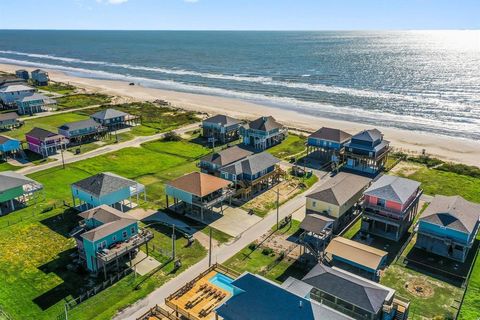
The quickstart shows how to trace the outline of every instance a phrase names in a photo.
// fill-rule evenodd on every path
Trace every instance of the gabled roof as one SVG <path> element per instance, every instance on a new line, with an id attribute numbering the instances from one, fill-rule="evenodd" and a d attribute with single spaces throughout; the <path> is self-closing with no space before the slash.
<path id="1" fill-rule="evenodd" d="M 172 187 L 185 191 L 188 193 L 201 197 L 208 195 L 218 190 L 228 187 L 231 183 L 230 181 L 223 179 L 210 175 L 198 172 L 192 172 L 174 180 L 166 184 Z"/>
<path id="2" fill-rule="evenodd" d="M 0 135 L 0 144 L 3 144 L 9 141 L 18 141 L 19 143 L 19 140 L 11 138 L 6 136 Z"/>
<path id="3" fill-rule="evenodd" d="M 306 197 L 339 206 L 343 205 L 358 193 L 365 189 L 371 180 L 371 179 L 359 175 L 341 172 L 334 177 L 323 184 Z"/>
<path id="4" fill-rule="evenodd" d="M 45 100 L 47 98 L 44 95 L 36 93 L 33 94 L 28 96 L 25 96 L 19 99 L 16 100 L 20 102 L 25 102 L 41 100 Z"/>
<path id="5" fill-rule="evenodd" d="M 215 115 L 215 116 L 208 118 L 202 121 L 205 122 L 217 124 L 224 126 L 230 126 L 242 123 L 243 122 L 239 120 L 225 115 Z"/>
<path id="6" fill-rule="evenodd" d="M 28 136 L 36 138 L 40 140 L 43 140 L 47 138 L 59 136 L 63 136 L 57 133 L 54 133 L 45 129 L 36 127 L 27 133 L 26 132 L 26 136 Z"/>
<path id="7" fill-rule="evenodd" d="M 252 121 L 246 125 L 244 127 L 248 128 L 261 131 L 270 131 L 274 129 L 279 129 L 284 127 L 284 126 L 276 121 L 272 116 L 268 116 L 268 117 L 264 116 Z"/>
<path id="8" fill-rule="evenodd" d="M 236 146 L 232 146 L 232 147 L 207 155 L 201 158 L 202 161 L 212 163 L 219 166 L 225 166 L 242 159 L 253 154 L 255 152 Z"/>
<path id="9" fill-rule="evenodd" d="M 410 198 L 417 191 L 420 186 L 420 182 L 400 177 L 388 175 L 383 175 L 368 188 L 364 193 L 366 195 L 375 197 L 386 200 L 391 201 L 404 205 Z"/>
<path id="10" fill-rule="evenodd" d="M 308 137 L 313 138 L 342 143 L 346 142 L 351 139 L 352 135 L 348 133 L 339 129 L 330 128 L 326 127 L 323 127 L 318 130 L 310 135 L 311 136 Z"/>
<path id="11" fill-rule="evenodd" d="M 21 174 L 11 171 L 2 171 L 4 172 L 0 172 L 0 192 L 4 192 L 9 190 L 15 188 L 26 185 L 27 184 L 34 183 L 38 185 L 42 185 L 37 182 Z"/>
<path id="12" fill-rule="evenodd" d="M 36 69 L 31 72 L 33 74 L 37 74 L 42 73 L 47 74 L 47 72 L 43 70 L 39 69 Z"/>
<path id="13" fill-rule="evenodd" d="M 372 142 L 383 139 L 383 134 L 377 129 L 370 129 L 368 130 L 364 130 L 359 133 L 355 134 L 352 138 L 352 139 L 365 141 Z"/>
<path id="14" fill-rule="evenodd" d="M 35 89 L 26 85 L 20 84 L 13 84 L 11 85 L 7 85 L 0 88 L 0 92 L 11 92 L 24 91 L 28 91 L 35 90 Z"/>
<path id="15" fill-rule="evenodd" d="M 480 217 L 480 204 L 470 202 L 459 196 L 450 196 L 436 195 L 430 204 L 420 217 L 420 221 L 425 221 L 437 225 L 460 231 L 466 233 L 470 233 L 474 232 Z"/>
<path id="16" fill-rule="evenodd" d="M 232 174 L 238 175 L 243 173 L 251 175 L 255 174 L 259 172 L 277 164 L 280 160 L 267 152 L 261 152 L 263 153 L 254 154 L 247 157 L 234 163 L 224 167 L 220 171 L 225 172 Z"/>
<path id="17" fill-rule="evenodd" d="M 14 120 L 19 118 L 18 114 L 15 112 L 10 112 L 6 113 L 0 113 L 0 121 L 10 120 Z"/>
<path id="18" fill-rule="evenodd" d="M 74 122 L 66 123 L 59 127 L 59 129 L 64 130 L 78 130 L 93 127 L 100 127 L 99 123 L 92 119 L 85 119 L 87 120 L 82 120 Z"/>
<path id="19" fill-rule="evenodd" d="M 105 205 L 100 206 L 84 212 L 80 213 L 79 216 L 85 219 L 93 219 L 102 223 L 103 224 L 98 227 L 81 234 L 81 237 L 90 241 L 94 241 L 99 240 L 130 225 L 138 221 L 129 215 L 115 209 L 109 206 Z"/>
<path id="20" fill-rule="evenodd" d="M 330 308 L 297 295 L 262 277 L 247 272 L 232 282 L 232 284 L 238 291 L 215 310 L 216 314 L 226 320 L 290 320 L 294 319 L 309 320 L 338 320 L 351 319 Z"/>
<path id="21" fill-rule="evenodd" d="M 324 252 L 328 254 L 337 256 L 360 265 L 368 267 L 369 269 L 376 270 L 379 268 L 383 260 L 388 254 L 387 252 L 380 250 L 358 242 L 348 239 L 341 237 L 335 237 L 331 241 Z"/>
<path id="22" fill-rule="evenodd" d="M 319 263 L 302 279 L 302 281 L 324 292 L 356 306 L 369 312 L 376 314 L 382 307 L 385 301 L 389 299 L 395 292 L 394 290 L 339 269 L 328 267 Z"/>
<path id="23" fill-rule="evenodd" d="M 103 120 L 114 119 L 112 118 L 123 117 L 129 115 L 126 113 L 115 109 L 109 108 L 98 112 L 91 115 L 91 118 Z"/>
<path id="24" fill-rule="evenodd" d="M 81 189 L 97 198 L 106 195 L 110 194 L 116 191 L 135 186 L 137 182 L 114 174 L 109 172 L 104 172 L 87 178 L 72 184 L 74 186 Z"/>
<path id="25" fill-rule="evenodd" d="M 300 229 L 301 229 L 317 234 L 321 234 L 325 229 L 330 227 L 333 225 L 334 221 L 333 219 L 323 216 L 319 214 L 307 214 L 300 224 Z"/>

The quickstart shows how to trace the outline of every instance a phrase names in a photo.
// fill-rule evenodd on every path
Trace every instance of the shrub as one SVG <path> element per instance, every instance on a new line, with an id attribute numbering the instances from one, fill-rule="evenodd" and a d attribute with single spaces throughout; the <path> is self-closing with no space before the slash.
<path id="1" fill-rule="evenodd" d="M 423 164 L 429 168 L 440 165 L 444 163 L 442 160 L 435 158 L 431 158 L 431 157 L 427 155 L 428 156 L 409 157 L 406 160 L 418 163 Z"/>
<path id="2" fill-rule="evenodd" d="M 165 141 L 180 141 L 182 140 L 181 136 L 176 133 L 172 131 L 166 133 L 163 139 Z"/>
<path id="3" fill-rule="evenodd" d="M 437 170 L 456 173 L 457 174 L 469 176 L 476 178 L 480 178 L 480 168 L 479 168 L 475 166 L 470 166 L 462 164 L 450 163 L 444 163 L 435 169 L 437 169 Z"/>
<path id="4" fill-rule="evenodd" d="M 254 251 L 256 248 L 256 244 L 254 243 L 250 243 L 252 244 L 249 244 L 248 248 L 252 251 Z"/>
<path id="5" fill-rule="evenodd" d="M 262 254 L 267 256 L 268 255 L 272 254 L 273 252 L 274 251 L 270 248 L 265 248 L 262 250 Z"/>

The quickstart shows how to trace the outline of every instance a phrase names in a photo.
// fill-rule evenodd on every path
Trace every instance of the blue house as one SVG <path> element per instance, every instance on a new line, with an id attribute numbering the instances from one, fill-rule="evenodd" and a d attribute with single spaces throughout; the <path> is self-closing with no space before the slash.
<path id="1" fill-rule="evenodd" d="M 137 205 L 139 201 L 139 194 L 144 193 L 144 199 L 146 202 L 146 193 L 145 186 L 133 180 L 127 179 L 109 172 L 105 172 L 87 178 L 72 184 L 71 187 L 74 207 L 82 211 L 102 205 L 108 205 L 123 211 L 133 208 L 135 206 L 132 201 L 132 197 L 136 197 Z M 78 207 L 77 200 L 79 201 Z"/>
<path id="2" fill-rule="evenodd" d="M 11 84 L 4 86 L 0 87 L 0 101 L 4 105 L 8 107 L 16 107 L 16 101 L 27 96 L 31 96 L 35 93 L 35 89 L 26 85 L 22 84 Z"/>
<path id="3" fill-rule="evenodd" d="M 240 135 L 242 138 L 243 144 L 254 148 L 262 151 L 268 148 L 280 143 L 287 137 L 288 133 L 288 129 L 284 126 L 276 121 L 272 116 L 265 116 L 257 119 L 245 125 L 240 128 Z"/>
<path id="4" fill-rule="evenodd" d="M 458 261 L 465 262 L 469 251 L 473 244 L 479 230 L 480 210 L 480 204 L 473 203 L 466 200 L 459 196 L 446 196 L 436 195 L 433 200 L 425 211 L 421 214 L 417 228 L 417 238 L 415 246 L 426 251 Z"/>
<path id="5" fill-rule="evenodd" d="M 17 78 L 22 79 L 26 81 L 28 81 L 30 77 L 28 71 L 23 69 L 19 69 L 21 70 L 16 70 L 15 74 Z"/>
<path id="6" fill-rule="evenodd" d="M 307 156 L 313 158 L 326 162 L 330 161 L 337 162 L 341 162 L 343 155 L 345 144 L 350 141 L 351 135 L 344 131 L 327 127 L 323 127 L 310 135 L 307 140 Z"/>
<path id="7" fill-rule="evenodd" d="M 75 230 L 72 234 L 76 239 L 79 255 L 87 269 L 92 272 L 97 272 L 103 269 L 105 277 L 107 269 L 112 262 L 116 262 L 117 269 L 119 260 L 128 255 L 130 261 L 138 248 L 142 245 L 147 243 L 154 237 L 150 231 L 139 229 L 137 220 L 131 216 L 106 205 L 103 205 L 78 214 L 83 219 L 80 223 L 80 227 Z"/>
<path id="8" fill-rule="evenodd" d="M 18 113 L 14 112 L 9 112 L 7 113 L 0 113 L 0 130 L 10 130 L 18 127 L 22 125 L 22 123 L 19 119 Z"/>
<path id="9" fill-rule="evenodd" d="M 237 146 L 233 146 L 226 149 L 213 153 L 209 154 L 205 156 L 200 159 L 199 166 L 204 173 L 214 174 L 218 175 L 220 168 L 231 164 L 247 157 L 253 154 L 254 152 L 250 150 Z"/>
<path id="10" fill-rule="evenodd" d="M 365 130 L 353 136 L 350 141 L 345 144 L 345 153 L 346 163 L 344 167 L 345 169 L 374 175 L 381 171 L 384 167 L 390 150 L 389 141 L 383 139 L 383 135 L 378 129 L 371 129 L 369 130 Z"/>
<path id="11" fill-rule="evenodd" d="M 261 152 L 247 157 L 232 164 L 223 167 L 219 169 L 221 177 L 234 183 L 239 195 L 245 199 L 249 199 L 254 195 L 260 192 L 268 189 L 279 182 L 280 178 L 283 174 L 282 170 L 276 166 L 281 161 L 280 160 L 267 152 Z"/>
<path id="12" fill-rule="evenodd" d="M 47 111 L 55 106 L 56 101 L 41 94 L 35 93 L 28 96 L 22 97 L 15 101 L 18 108 L 18 113 L 22 115 L 32 115 L 36 113 Z"/>
<path id="13" fill-rule="evenodd" d="M 241 121 L 225 115 L 216 115 L 202 121 L 202 137 L 209 139 L 215 139 L 214 143 L 218 141 L 222 144 L 239 139 L 239 130 L 241 126 L 242 122 Z"/>
<path id="14" fill-rule="evenodd" d="M 21 143 L 19 140 L 13 139 L 9 137 L 0 135 L 0 158 L 5 159 L 8 157 L 15 157 L 21 150 Z"/>
<path id="15" fill-rule="evenodd" d="M 37 69 L 31 72 L 31 78 L 35 84 L 40 86 L 44 86 L 48 85 L 49 79 L 48 73 L 47 72 L 40 69 Z"/>
<path id="16" fill-rule="evenodd" d="M 140 117 L 136 116 L 114 109 L 109 108 L 98 112 L 90 116 L 94 120 L 109 130 L 115 130 L 129 126 L 133 126 L 139 124 L 141 121 Z"/>
<path id="17" fill-rule="evenodd" d="M 74 143 L 81 143 L 95 139 L 99 138 L 105 134 L 107 129 L 97 122 L 92 119 L 86 119 L 88 120 L 83 120 L 64 124 L 58 128 L 58 133 L 68 138 L 71 144 Z"/>

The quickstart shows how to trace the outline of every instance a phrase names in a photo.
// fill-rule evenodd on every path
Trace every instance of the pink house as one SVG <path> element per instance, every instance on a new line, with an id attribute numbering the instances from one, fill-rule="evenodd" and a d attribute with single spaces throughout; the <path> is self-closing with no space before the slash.
<path id="1" fill-rule="evenodd" d="M 362 227 L 362 231 L 396 241 L 398 241 L 406 232 L 411 225 L 418 211 L 418 205 L 419 199 L 422 193 L 419 182 L 404 178 L 393 176 L 383 175 L 368 188 L 364 193 Z"/>
<path id="2" fill-rule="evenodd" d="M 44 129 L 35 127 L 31 131 L 26 134 L 26 140 L 28 144 L 28 149 L 31 151 L 41 155 L 44 157 L 47 157 L 54 154 L 59 150 L 65 150 L 69 141 L 66 137 L 60 134 L 54 133 Z"/>

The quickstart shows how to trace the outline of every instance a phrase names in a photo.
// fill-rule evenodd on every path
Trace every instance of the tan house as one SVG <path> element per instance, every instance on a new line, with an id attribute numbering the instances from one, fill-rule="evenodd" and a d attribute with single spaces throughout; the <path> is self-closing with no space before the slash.
<path id="1" fill-rule="evenodd" d="M 326 216 L 335 220 L 333 228 L 334 232 L 339 230 L 350 220 L 354 205 L 361 199 L 363 192 L 368 186 L 371 180 L 370 178 L 348 173 L 341 172 L 318 188 L 306 197 L 306 214 L 320 214 Z"/>

